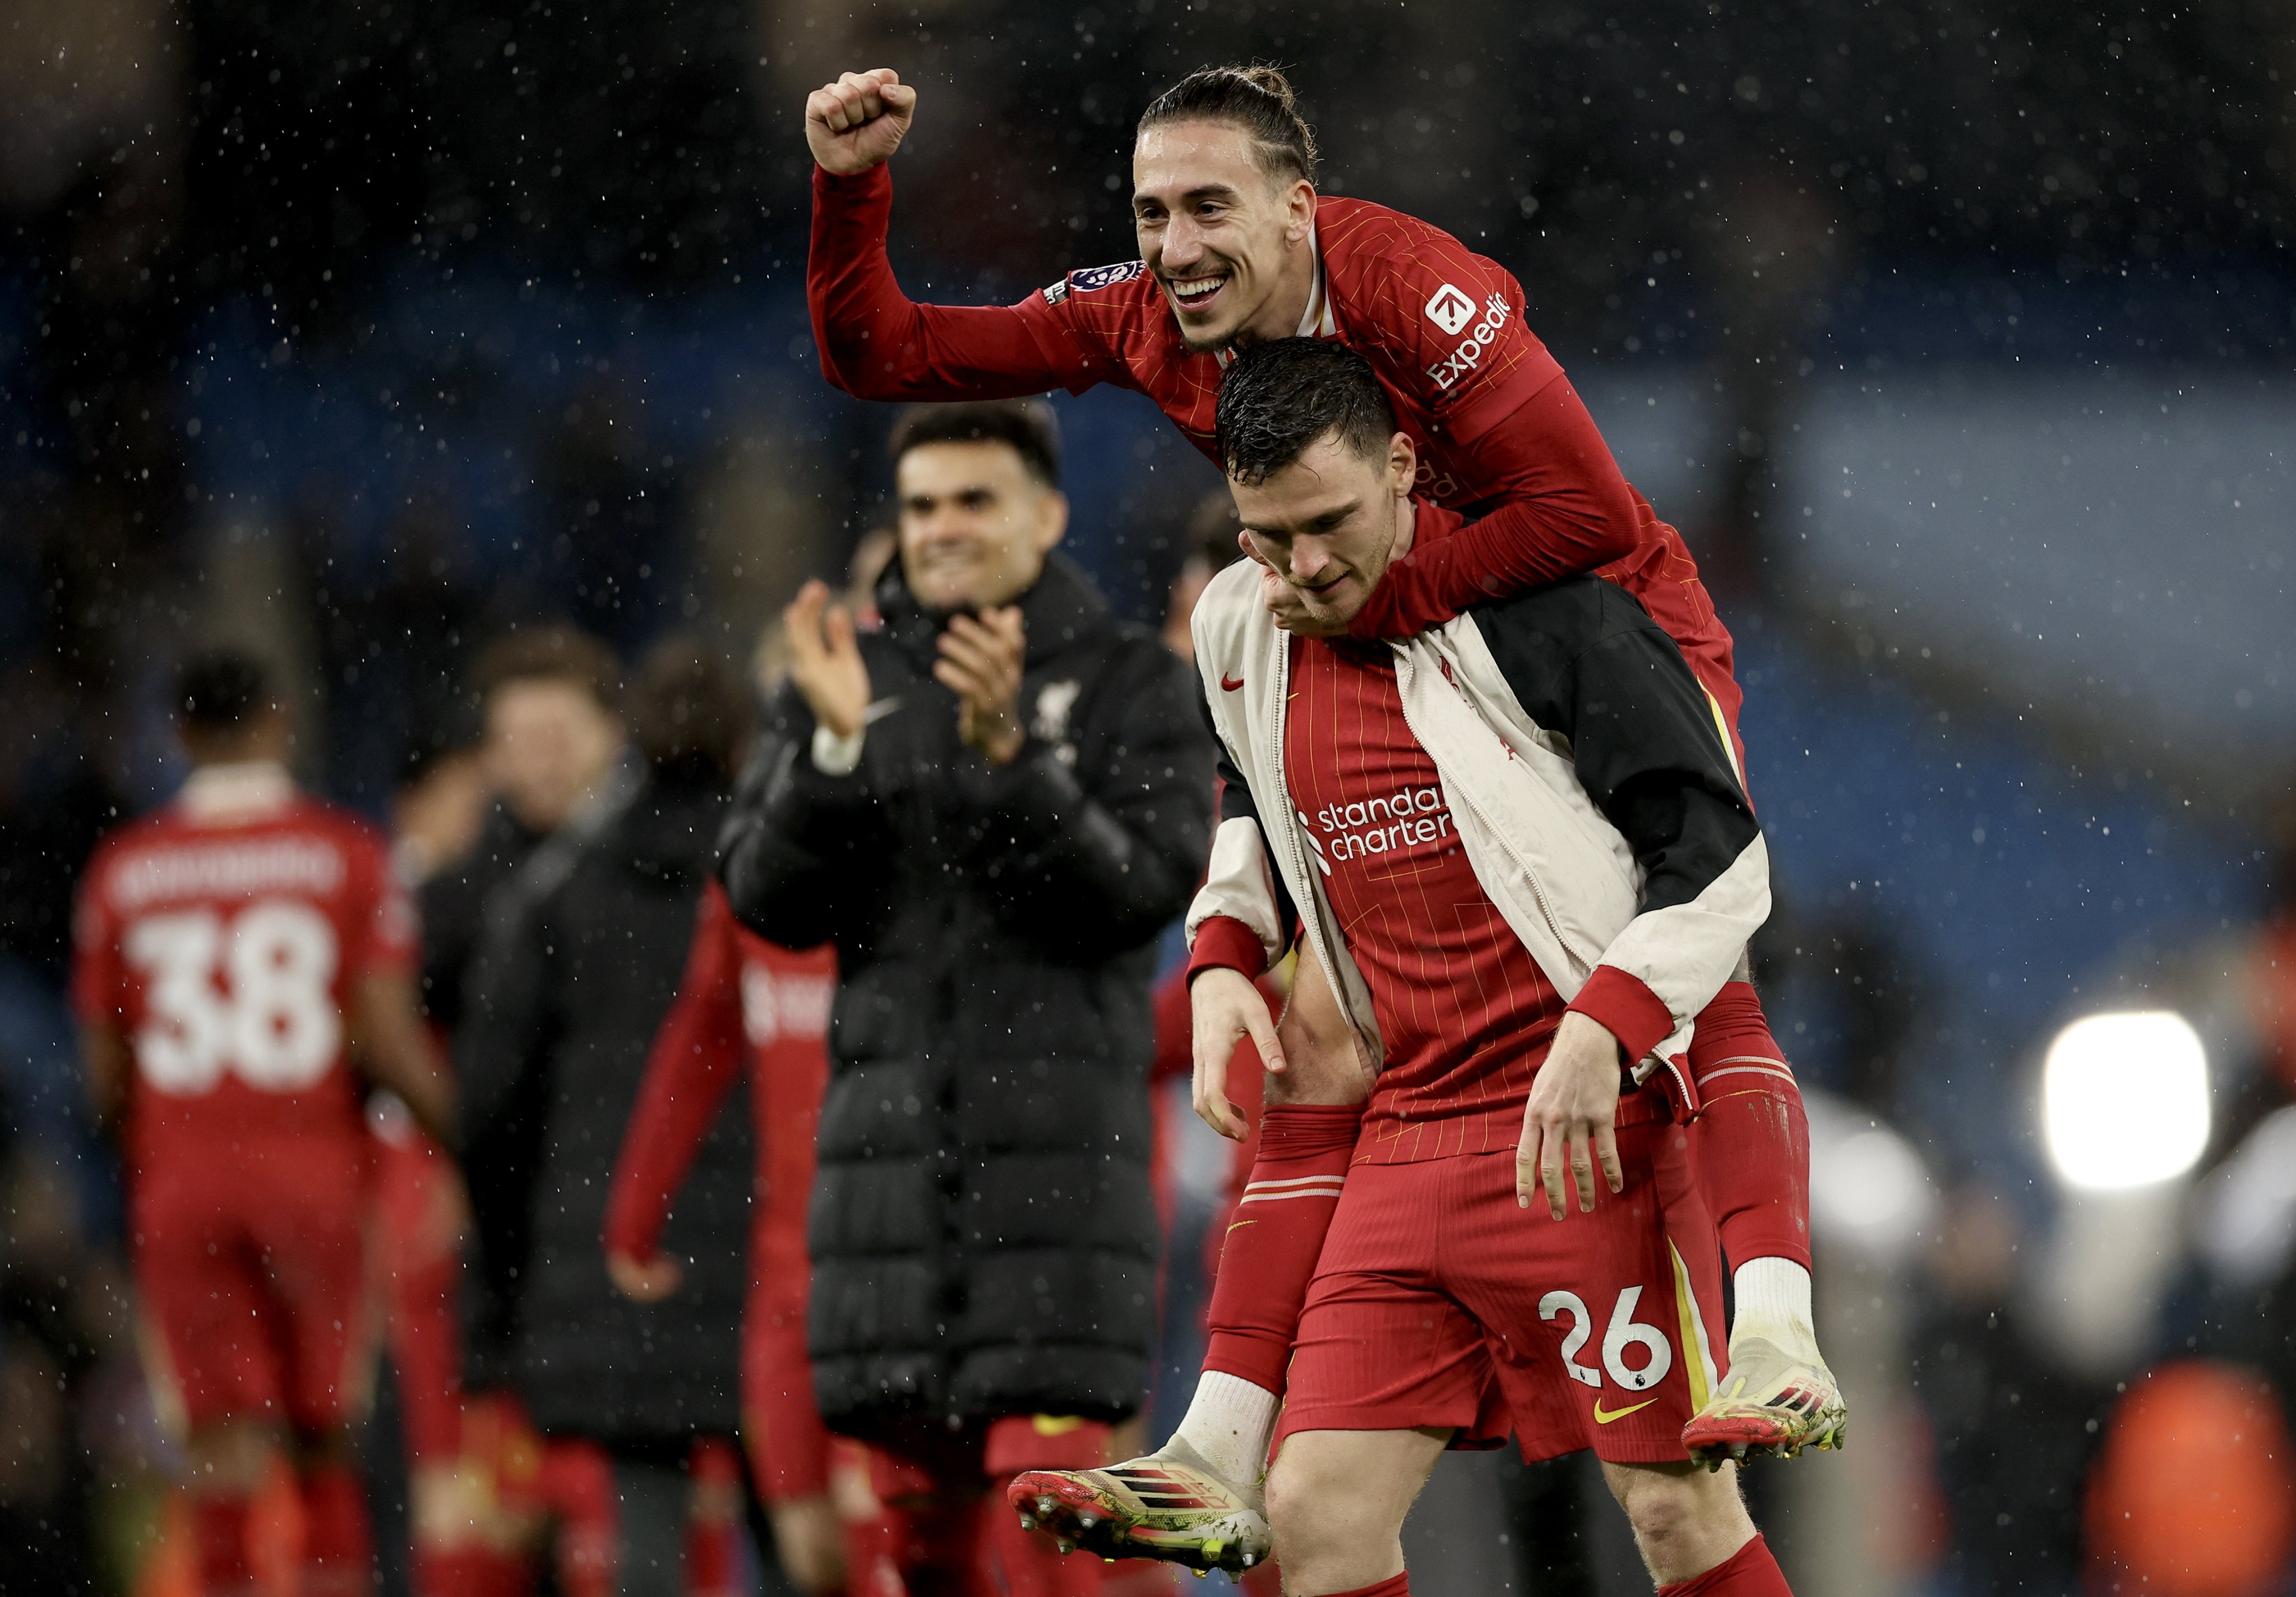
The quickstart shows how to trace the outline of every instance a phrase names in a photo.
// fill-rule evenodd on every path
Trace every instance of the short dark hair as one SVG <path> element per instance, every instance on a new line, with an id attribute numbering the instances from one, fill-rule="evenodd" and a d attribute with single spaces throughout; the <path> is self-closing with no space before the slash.
<path id="1" fill-rule="evenodd" d="M 1040 397 L 914 405 L 905 408 L 895 422 L 888 449 L 896 463 L 912 449 L 929 444 L 988 441 L 1004 443 L 1015 450 L 1028 471 L 1047 487 L 1059 487 L 1061 455 L 1058 424 L 1051 405 Z"/>
<path id="2" fill-rule="evenodd" d="M 611 713 L 617 709 L 619 697 L 619 664 L 610 647 L 593 635 L 571 626 L 555 625 L 518 629 L 496 638 L 480 651 L 471 671 L 471 689 L 481 705 L 503 687 L 513 682 L 545 680 L 563 681 L 588 692 L 601 708 Z"/>
<path id="3" fill-rule="evenodd" d="M 1240 127 L 1251 136 L 1261 168 L 1280 183 L 1299 177 L 1315 183 L 1320 157 L 1311 129 L 1298 111 L 1294 93 L 1283 70 L 1272 65 L 1206 67 L 1183 78 L 1154 101 L 1139 119 L 1135 135 L 1157 124 L 1196 120 L 1221 121 Z"/>
<path id="4" fill-rule="evenodd" d="M 271 673 L 262 659 L 249 651 L 226 646 L 201 649 L 187 656 L 178 667 L 173 708 L 182 725 L 192 732 L 214 734 L 236 730 L 274 707 Z"/>
<path id="5" fill-rule="evenodd" d="M 1330 434 L 1361 457 L 1376 458 L 1398 430 L 1392 404 L 1368 360 L 1338 342 L 1308 337 L 1291 337 L 1254 345 L 1242 351 L 1224 373 L 1216 413 L 1216 438 L 1221 463 L 1229 479 L 1252 487 L 1296 461 L 1309 447 Z"/>
<path id="6" fill-rule="evenodd" d="M 741 679 L 691 635 L 673 635 L 652 645 L 642 659 L 629 693 L 633 737 L 654 770 L 721 783 L 730 782 L 750 718 L 750 708 Z"/>

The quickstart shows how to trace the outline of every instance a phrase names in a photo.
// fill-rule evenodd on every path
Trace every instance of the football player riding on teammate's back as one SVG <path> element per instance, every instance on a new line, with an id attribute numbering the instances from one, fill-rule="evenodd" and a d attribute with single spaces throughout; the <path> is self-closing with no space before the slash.
<path id="1" fill-rule="evenodd" d="M 1414 454 L 1414 492 L 1438 506 L 1480 518 L 1392 562 L 1347 625 L 1357 639 L 1405 638 L 1442 625 L 1472 603 L 1590 570 L 1629 593 L 1679 646 L 1734 764 L 1739 757 L 1731 647 L 1679 536 L 1627 483 L 1562 368 L 1528 328 L 1522 288 L 1504 268 L 1424 223 L 1374 203 L 1317 193 L 1316 145 L 1279 72 L 1219 68 L 1192 74 L 1143 114 L 1135 147 L 1133 207 L 1141 259 L 1070 274 L 1012 307 L 920 306 L 903 296 L 884 253 L 892 190 L 886 166 L 914 119 L 917 94 L 889 69 L 847 75 L 808 97 L 806 131 L 817 164 L 808 291 L 825 374 L 841 389 L 871 399 L 983 397 L 1114 382 L 1150 396 L 1198 446 L 1211 455 L 1222 372 L 1239 348 L 1292 335 L 1335 340 L 1366 356 Z M 1058 1529 L 1097 1551 L 1236 1566 L 1266 1544 L 1258 1486 L 1308 1280 L 1355 1143 L 1345 1111 L 1363 1095 L 1356 1059 L 1283 1056 L 1254 1031 L 1272 1071 L 1269 1118 L 1253 1181 L 1265 1211 L 1231 1234 L 1215 1294 L 1204 1380 L 1173 1444 L 1139 1464 L 1166 1488 L 1142 1498 L 1112 1470 L 1027 1498 Z M 1807 1123 L 1798 1090 L 1748 983 L 1734 979 L 1699 1014 L 1690 1044 L 1660 1069 L 1677 1116 L 1690 1121 L 1696 1180 L 1735 1272 L 1730 1375 L 1683 1433 L 1693 1455 L 1710 1460 L 1838 1441 L 1845 1412 L 1809 1326 Z M 1198 1110 L 1228 1135 L 1240 1130 L 1218 1088 L 1234 1035 L 1209 1035 L 1199 1017 Z M 1652 1005 L 1627 1040 L 1657 1043 L 1672 1027 Z M 1295 1003 L 1333 1003 L 1311 961 Z M 1265 575 L 1279 619 L 1298 615 L 1300 595 Z"/>

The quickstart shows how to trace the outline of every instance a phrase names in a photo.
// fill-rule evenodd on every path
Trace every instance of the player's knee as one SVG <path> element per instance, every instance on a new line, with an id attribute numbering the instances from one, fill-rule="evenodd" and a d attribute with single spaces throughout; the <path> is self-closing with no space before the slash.
<path id="1" fill-rule="evenodd" d="M 1654 1568 L 1703 1567 L 1702 1554 L 1752 1528 L 1738 1493 L 1734 1468 L 1711 1473 L 1699 1466 L 1686 1465 L 1607 1466 L 1605 1471 L 1612 1490 L 1632 1525 L 1639 1546 Z"/>
<path id="2" fill-rule="evenodd" d="M 1350 1560 L 1379 1539 L 1368 1505 L 1349 1491 L 1344 1474 L 1319 1467 L 1311 1447 L 1302 1447 L 1294 1441 L 1278 1457 L 1266 1481 L 1266 1508 L 1282 1564 L 1296 1575 L 1302 1559 Z"/>

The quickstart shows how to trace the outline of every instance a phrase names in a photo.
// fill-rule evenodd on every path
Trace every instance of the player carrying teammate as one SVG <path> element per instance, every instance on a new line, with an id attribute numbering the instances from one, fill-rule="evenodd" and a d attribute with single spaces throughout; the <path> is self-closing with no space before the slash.
<path id="1" fill-rule="evenodd" d="M 1349 624 L 1357 637 L 1405 637 L 1444 622 L 1470 602 L 1593 569 L 1632 594 L 1677 643 L 1734 746 L 1740 694 L 1731 675 L 1731 647 L 1680 538 L 1625 481 L 1569 381 L 1525 323 L 1524 295 L 1513 275 L 1435 228 L 1381 206 L 1315 192 L 1316 147 L 1278 72 L 1218 68 L 1190 76 L 1148 109 L 1136 141 L 1134 209 L 1141 260 L 1075 272 L 1013 307 L 923 307 L 903 296 L 884 254 L 892 184 L 884 167 L 914 117 L 916 94 L 889 70 L 847 75 L 808 99 L 808 139 L 818 164 L 808 289 L 825 374 L 851 393 L 879 399 L 1016 395 L 1111 381 L 1145 394 L 1210 454 L 1222 368 L 1236 348 L 1297 333 L 1338 340 L 1369 358 L 1416 454 L 1417 491 L 1438 505 L 1481 519 L 1396 562 Z M 1678 1088 L 1694 1123 L 1697 1176 L 1737 1274 L 1733 1382 L 1691 1426 L 1689 1444 L 1708 1454 L 1795 1450 L 1839 1437 L 1844 1412 L 1809 1325 L 1806 1122 L 1799 1094 L 1749 984 L 1730 982 L 1701 1018 Z M 1273 1421 L 1300 1302 L 1353 1136 L 1336 1110 L 1361 1093 L 1352 1061 L 1290 1060 L 1286 1095 L 1298 1135 L 1268 1138 L 1254 1178 L 1319 1197 L 1266 1202 L 1256 1224 L 1232 1233 L 1214 1306 L 1207 1378 L 1179 1434 L 1250 1489 Z M 1215 1085 L 1200 1078 L 1199 1105 L 1230 1134 Z M 1198 1048 L 1200 1074 L 1227 1057 L 1218 1041 Z M 1162 1516 L 1185 1531 L 1196 1509 Z"/>
<path id="2" fill-rule="evenodd" d="M 366 1398 L 373 1345 L 365 1247 L 370 1154 L 359 1077 L 391 1090 L 434 1137 L 446 1138 L 453 1118 L 450 1090 L 420 1019 L 414 994 L 415 919 L 379 836 L 348 813 L 299 792 L 283 767 L 289 723 L 258 662 L 224 651 L 186 663 L 176 699 L 182 742 L 195 769 L 173 804 L 110 835 L 89 864 L 78 905 L 73 993 L 98 1119 L 120 1136 L 154 1388 L 187 1433 L 197 1566 L 207 1597 L 250 1593 L 249 1503 L 279 1455 L 293 1462 L 301 1493 L 306 1597 L 357 1597 L 373 1585 L 371 1534 L 346 1427 Z"/>
<path id="3" fill-rule="evenodd" d="M 1301 1316 L 1267 1498 L 1288 1592 L 1403 1597 L 1400 1523 L 1444 1445 L 1517 1436 L 1526 1460 L 1594 1448 L 1660 1591 L 1769 1597 L 1786 1586 L 1737 1497 L 1734 1474 L 1697 1470 L 1681 1435 L 1717 1380 L 1718 1249 L 1664 1090 L 1621 1067 L 1673 1057 L 1685 1028 L 1728 979 L 1770 906 L 1767 853 L 1724 740 L 1672 641 L 1616 586 L 1583 577 L 1492 602 L 1402 643 L 1357 642 L 1344 631 L 1396 552 L 1456 536 L 1458 518 L 1412 496 L 1417 458 L 1366 361 L 1327 342 L 1290 338 L 1247 350 L 1227 378 L 1218 414 L 1230 480 L 1254 553 L 1300 592 L 1306 611 L 1287 636 L 1248 574 L 1226 575 L 1208 589 L 1195 624 L 1200 673 L 1226 757 L 1222 830 L 1232 843 L 1189 912 L 1197 1014 L 1245 1016 L 1259 1001 L 1249 979 L 1302 936 L 1382 1062 Z"/>

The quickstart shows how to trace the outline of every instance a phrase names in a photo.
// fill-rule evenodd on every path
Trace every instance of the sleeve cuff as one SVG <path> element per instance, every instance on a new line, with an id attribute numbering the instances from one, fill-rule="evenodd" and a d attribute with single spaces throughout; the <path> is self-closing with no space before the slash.
<path id="1" fill-rule="evenodd" d="M 816 725 L 812 735 L 810 756 L 813 766 L 822 774 L 834 778 L 851 775 L 860 765 L 866 737 L 865 729 L 840 736 L 824 725 Z"/>
<path id="2" fill-rule="evenodd" d="M 625 1256 L 641 1263 L 650 1263 L 657 1255 L 660 1225 L 636 1212 L 641 1206 L 619 1193 L 610 1194 L 609 1210 L 602 1230 L 605 1252 Z"/>
<path id="3" fill-rule="evenodd" d="M 1620 1041 L 1630 1064 L 1647 1056 L 1674 1030 L 1676 1022 L 1666 1004 L 1639 979 L 1612 965 L 1598 966 L 1569 1007 L 1570 1011 L 1585 1014 L 1611 1032 Z"/>
<path id="4" fill-rule="evenodd" d="M 814 170 L 814 185 L 816 192 L 825 192 L 850 198 L 866 198 L 890 189 L 890 162 L 881 162 L 857 174 L 840 175 L 832 173 L 816 162 Z"/>
<path id="5" fill-rule="evenodd" d="M 1234 970 L 1255 981 L 1267 968 L 1267 954 L 1257 933 L 1242 921 L 1220 914 L 1208 918 L 1197 927 L 1192 943 L 1187 973 L 1190 983 L 1200 971 L 1216 967 Z"/>

